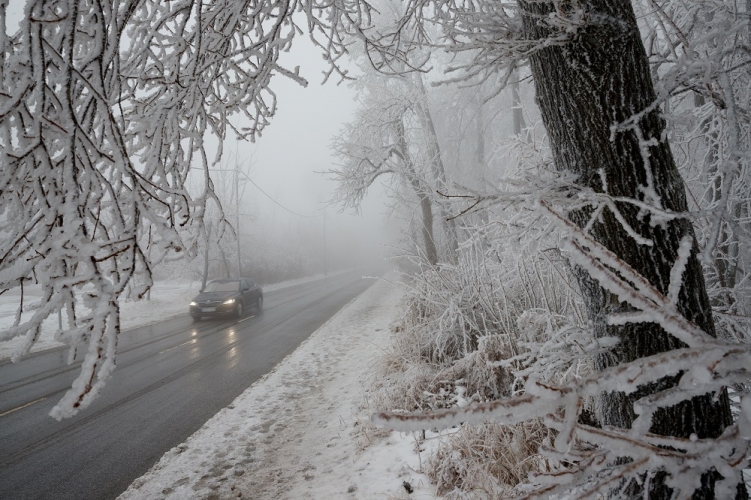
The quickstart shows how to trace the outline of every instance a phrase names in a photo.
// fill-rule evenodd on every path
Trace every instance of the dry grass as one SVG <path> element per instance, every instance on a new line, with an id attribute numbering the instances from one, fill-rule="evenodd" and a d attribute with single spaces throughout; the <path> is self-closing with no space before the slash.
<path id="1" fill-rule="evenodd" d="M 431 410 L 499 399 L 519 390 L 530 367 L 547 361 L 537 356 L 537 350 L 564 326 L 583 323 L 580 304 L 573 289 L 553 262 L 544 258 L 532 263 L 510 265 L 469 253 L 457 267 L 424 269 L 408 280 L 405 312 L 400 323 L 392 329 L 395 338 L 391 350 L 383 357 L 377 382 L 370 391 L 368 405 L 379 410 L 398 411 Z M 551 444 L 552 432 L 539 421 L 535 420 L 512 426 L 490 423 L 476 426 L 464 425 L 449 437 L 423 467 L 440 493 L 448 498 L 508 498 L 515 486 L 526 480 L 530 472 L 545 472 L 549 470 L 548 460 L 539 454 L 540 446 Z M 571 362 L 552 368 L 547 375 L 558 380 L 582 370 L 574 352 Z M 363 432 L 379 432 L 364 423 Z M 509 359 L 517 360 L 502 366 L 498 363 Z"/>
<path id="2" fill-rule="evenodd" d="M 428 463 L 426 473 L 437 486 L 437 493 L 448 498 L 462 498 L 469 493 L 483 498 L 494 499 L 509 498 L 514 487 L 525 480 L 530 472 L 547 470 L 548 466 L 547 461 L 537 453 L 540 446 L 551 444 L 553 437 L 550 430 L 539 421 L 535 420 L 512 426 L 491 423 L 474 426 L 464 426 L 445 443 Z"/>

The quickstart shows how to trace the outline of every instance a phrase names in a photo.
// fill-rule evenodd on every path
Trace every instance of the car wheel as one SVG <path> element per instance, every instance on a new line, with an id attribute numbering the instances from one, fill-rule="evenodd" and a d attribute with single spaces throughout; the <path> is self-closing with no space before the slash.
<path id="1" fill-rule="evenodd" d="M 198 322 L 201 320 L 201 316 L 191 315 L 193 323 L 194 322 Z"/>
<path id="2" fill-rule="evenodd" d="M 242 302 L 238 302 L 237 306 L 236 307 L 236 316 L 237 318 L 241 318 L 243 314 L 243 311 Z"/>
<path id="3" fill-rule="evenodd" d="M 262 310 L 263 304 L 263 297 L 261 296 L 259 296 L 256 303 L 256 310 L 259 314 Z"/>

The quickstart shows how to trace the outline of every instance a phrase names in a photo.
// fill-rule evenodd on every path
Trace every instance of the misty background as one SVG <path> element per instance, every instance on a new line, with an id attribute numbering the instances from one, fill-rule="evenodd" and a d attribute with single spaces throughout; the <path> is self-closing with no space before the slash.
<path id="1" fill-rule="evenodd" d="M 307 37 L 299 37 L 290 52 L 283 54 L 282 63 L 300 65 L 300 74 L 309 81 L 307 88 L 281 75 L 272 76 L 271 87 L 277 96 L 277 112 L 268 126 L 254 143 L 236 137 L 231 130 L 224 144 L 224 157 L 211 174 L 217 194 L 222 202 L 226 218 L 233 227 L 237 225 L 237 198 L 239 202 L 242 273 L 262 283 L 267 283 L 309 275 L 383 263 L 394 248 L 400 224 L 387 205 L 387 187 L 381 182 L 375 183 L 358 212 L 330 203 L 337 182 L 324 172 L 337 167 L 330 146 L 332 139 L 352 117 L 357 105 L 357 95 L 348 82 L 323 81 L 326 65 L 319 48 L 314 47 Z M 213 225 L 210 252 L 209 279 L 236 275 L 237 240 L 229 227 L 222 232 Z M 203 259 L 200 255 L 191 262 L 179 261 L 156 270 L 157 279 L 176 272 L 188 274 L 192 279 L 200 279 Z M 230 121 L 238 128 L 249 125 L 246 117 L 236 116 Z M 191 182 L 198 192 L 204 184 L 202 171 Z M 235 178 L 240 181 L 235 191 Z"/>
<path id="2" fill-rule="evenodd" d="M 228 128 L 221 161 L 211 167 L 211 177 L 227 223 L 219 224 L 219 207 L 209 200 L 205 225 L 208 233 L 208 280 L 238 275 L 238 246 L 240 250 L 240 274 L 267 283 L 343 269 L 384 263 L 390 256 L 414 254 L 421 245 L 419 234 L 421 223 L 415 199 L 405 199 L 402 188 L 392 175 L 382 176 L 369 187 L 367 195 L 355 210 L 332 201 L 338 182 L 328 171 L 341 169 L 331 145 L 335 137 L 344 133 L 354 120 L 363 91 L 352 82 L 363 77 L 362 68 L 348 57 L 339 61 L 354 80 L 343 81 L 336 74 L 323 83 L 328 65 L 321 48 L 313 45 L 308 36 L 298 36 L 290 50 L 279 56 L 282 67 L 295 68 L 308 83 L 306 87 L 278 73 L 271 77 L 270 89 L 277 97 L 277 111 L 255 142 L 239 138 Z M 519 117 L 528 137 L 534 134 L 539 117 L 535 108 L 522 110 L 509 91 L 492 88 L 459 88 L 455 86 L 430 89 L 432 111 L 435 115 L 450 187 L 482 190 L 485 186 L 496 185 L 517 166 L 508 149 L 509 140 L 519 133 Z M 202 280 L 206 248 L 205 243 L 186 259 L 183 254 L 163 261 L 153 270 L 155 279 Z M 24 2 L 10 2 L 7 11 L 8 34 L 15 33 L 23 16 Z M 203 168 L 196 164 L 187 185 L 194 195 L 204 189 Z M 442 68 L 447 61 L 439 61 L 425 77 L 428 86 L 441 80 Z M 237 112 L 229 121 L 239 130 L 250 125 L 248 118 Z M 531 101 L 533 87 L 524 81 L 518 90 L 524 100 Z M 204 139 L 210 151 L 219 145 L 209 132 Z"/>

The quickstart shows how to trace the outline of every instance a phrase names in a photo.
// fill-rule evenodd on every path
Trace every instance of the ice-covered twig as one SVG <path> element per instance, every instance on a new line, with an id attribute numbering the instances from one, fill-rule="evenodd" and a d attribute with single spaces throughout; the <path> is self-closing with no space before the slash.
<path id="1" fill-rule="evenodd" d="M 577 226 L 555 212 L 542 200 L 539 205 L 570 235 L 571 240 L 565 240 L 563 248 L 568 251 L 574 262 L 581 266 L 606 289 L 618 296 L 620 300 L 628 303 L 639 311 L 636 316 L 616 316 L 613 320 L 617 325 L 629 320 L 643 321 L 648 319 L 658 323 L 668 332 L 690 346 L 706 344 L 715 345 L 720 341 L 710 336 L 684 317 L 677 309 L 676 304 L 664 296 L 642 276 L 630 266 L 584 232 Z M 683 259 L 688 257 L 679 253 L 679 258 L 673 268 L 676 275 L 680 276 L 685 265 Z M 683 253 L 690 250 L 690 241 L 681 242 Z"/>
<path id="2" fill-rule="evenodd" d="M 406 432 L 417 431 L 429 428 L 447 428 L 465 423 L 481 423 L 489 421 L 493 421 L 510 424 L 528 420 L 531 415 L 544 415 L 555 411 L 560 405 L 558 399 L 546 399 L 527 394 L 499 401 L 475 404 L 465 408 L 454 408 L 440 411 L 408 414 L 389 412 L 381 412 L 372 416 L 373 423 L 378 426 Z"/>

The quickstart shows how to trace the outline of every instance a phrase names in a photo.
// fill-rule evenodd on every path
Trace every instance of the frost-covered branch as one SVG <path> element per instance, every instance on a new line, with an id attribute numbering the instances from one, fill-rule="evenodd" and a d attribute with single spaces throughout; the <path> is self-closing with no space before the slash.
<path id="1" fill-rule="evenodd" d="M 93 401 L 114 370 L 120 329 L 119 300 L 124 291 L 140 299 L 152 285 L 151 270 L 161 261 L 194 255 L 202 238 L 207 201 L 214 200 L 220 208 L 209 170 L 222 159 L 221 144 L 231 130 L 240 137 L 252 139 L 262 132 L 276 111 L 276 97 L 270 83 L 276 73 L 306 85 L 298 70 L 282 67 L 278 58 L 305 29 L 330 62 L 329 75 L 348 76 L 339 63 L 352 36 L 363 38 L 370 18 L 370 5 L 356 0 L 331 3 L 313 0 L 256 2 L 221 0 L 216 2 L 135 0 L 118 1 L 36 0 L 27 3 L 18 33 L 7 35 L 4 19 L 7 2 L 0 2 L 0 197 L 0 289 L 10 289 L 32 281 L 42 286 L 42 304 L 29 316 L 22 298 L 13 327 L 0 333 L 0 341 L 24 335 L 25 341 L 15 360 L 30 352 L 46 320 L 59 313 L 65 324 L 55 335 L 70 345 L 70 361 L 81 351 L 85 353 L 80 375 L 51 414 L 57 418 L 70 416 Z M 190 170 L 204 170 L 198 193 L 187 189 Z M 229 117 L 244 114 L 248 127 L 230 130 Z M 205 140 L 213 136 L 221 145 L 213 152 Z M 219 207 L 219 223 L 225 218 Z"/>

